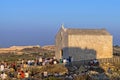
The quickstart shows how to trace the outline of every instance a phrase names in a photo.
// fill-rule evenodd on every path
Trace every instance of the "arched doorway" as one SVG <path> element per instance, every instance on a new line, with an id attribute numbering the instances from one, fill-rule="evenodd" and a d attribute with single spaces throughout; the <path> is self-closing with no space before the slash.
<path id="1" fill-rule="evenodd" d="M 63 50 L 61 48 L 60 53 L 60 57 L 62 60 L 63 56 Z"/>

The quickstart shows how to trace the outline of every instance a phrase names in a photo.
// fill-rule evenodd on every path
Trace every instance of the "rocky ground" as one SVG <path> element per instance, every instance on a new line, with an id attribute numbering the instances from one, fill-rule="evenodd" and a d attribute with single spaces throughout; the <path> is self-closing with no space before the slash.
<path id="1" fill-rule="evenodd" d="M 98 66 L 95 66 L 91 67 L 87 65 L 81 65 L 77 66 L 73 65 L 66 66 L 62 69 L 66 69 L 67 70 L 63 70 L 63 72 L 68 70 L 68 75 L 67 73 L 65 77 L 64 75 L 64 80 L 66 79 L 67 80 L 71 80 L 73 79 L 69 78 L 70 74 L 73 78 L 74 75 L 74 80 L 120 80 L 120 63 L 102 63 Z M 19 51 L 17 50 L 13 53 L 9 53 L 9 52 L 5 54 L 0 54 L 0 60 L 13 61 L 17 60 L 18 58 L 21 59 L 31 59 L 35 58 L 34 59 L 38 56 L 51 57 L 49 56 L 53 57 L 55 53 L 55 46 L 46 46 L 42 47 L 32 47 L 32 48 L 30 47 L 19 50 Z M 114 56 L 120 56 L 120 47 L 118 46 L 114 46 L 113 51 L 114 49 Z M 53 71 L 55 72 L 59 71 L 58 72 L 62 71 L 59 66 L 58 68 L 55 67 L 53 67 L 55 68 L 53 69 L 58 71 Z M 52 67 L 47 67 L 47 66 L 43 68 L 49 71 L 48 72 L 53 70 L 49 68 L 51 68 Z M 22 56 L 20 53 L 20 55 L 16 55 L 17 52 L 22 52 Z M 33 69 L 31 70 L 35 70 L 37 71 L 39 70 Z M 61 80 L 60 77 L 58 80 Z M 57 80 L 57 78 L 55 79 L 54 77 L 55 80 Z"/>

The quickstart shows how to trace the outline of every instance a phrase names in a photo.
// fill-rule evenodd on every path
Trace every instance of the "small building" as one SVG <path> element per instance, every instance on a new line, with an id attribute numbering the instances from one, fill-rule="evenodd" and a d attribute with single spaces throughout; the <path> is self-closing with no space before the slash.
<path id="1" fill-rule="evenodd" d="M 112 36 L 109 32 L 104 29 L 80 29 L 68 28 L 64 28 L 63 24 L 61 28 L 58 32 L 56 36 L 55 44 L 56 46 L 56 50 L 55 55 L 56 59 L 60 59 L 72 57 L 73 59 L 73 61 L 88 60 L 94 59 L 111 58 L 113 57 L 113 46 L 112 42 L 113 44 Z"/>

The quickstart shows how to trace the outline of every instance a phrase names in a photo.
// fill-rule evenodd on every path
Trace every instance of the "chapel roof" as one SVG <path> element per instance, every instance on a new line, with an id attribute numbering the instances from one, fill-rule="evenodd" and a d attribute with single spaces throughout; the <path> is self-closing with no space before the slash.
<path id="1" fill-rule="evenodd" d="M 66 28 L 66 32 L 71 35 L 71 34 L 78 35 L 78 34 L 83 35 L 110 35 L 110 33 L 105 29 L 78 29 L 70 28 Z"/>

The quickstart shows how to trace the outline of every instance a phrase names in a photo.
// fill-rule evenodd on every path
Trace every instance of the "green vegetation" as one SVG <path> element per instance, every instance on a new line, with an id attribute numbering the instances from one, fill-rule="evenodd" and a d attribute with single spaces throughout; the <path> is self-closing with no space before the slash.
<path id="1" fill-rule="evenodd" d="M 1 52 L 0 57 L 0 61 L 15 61 L 24 59 L 28 60 L 29 59 L 35 59 L 39 57 L 40 56 L 45 57 L 43 58 L 48 58 L 49 57 L 50 58 L 54 56 L 54 51 L 49 51 L 37 52 L 33 52 L 23 51 L 22 54 L 12 53 L 4 53 L 2 54 Z"/>
<path id="2" fill-rule="evenodd" d="M 37 57 L 33 54 L 29 54 L 31 55 L 26 54 L 18 55 L 11 53 L 7 53 L 3 54 L 0 54 L 0 61 L 9 61 L 7 62 L 11 61 L 9 62 L 14 61 L 25 59 L 35 59 Z"/>

